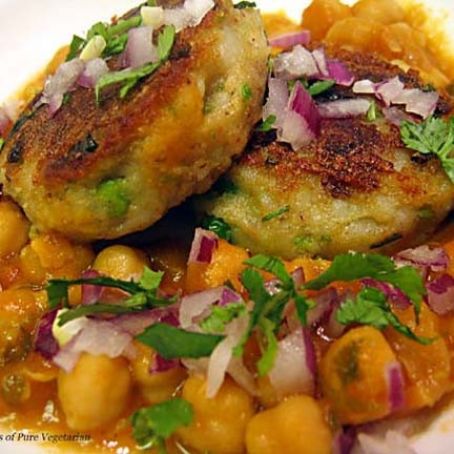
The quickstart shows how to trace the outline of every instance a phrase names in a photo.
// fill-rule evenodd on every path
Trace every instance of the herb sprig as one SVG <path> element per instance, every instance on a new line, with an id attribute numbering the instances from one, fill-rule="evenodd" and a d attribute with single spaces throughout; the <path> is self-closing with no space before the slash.
<path id="1" fill-rule="evenodd" d="M 407 121 L 402 122 L 400 129 L 402 140 L 407 147 L 422 154 L 435 154 L 439 159 L 443 168 L 450 179 L 454 184 L 454 116 L 446 121 L 442 119 L 431 116 L 424 121 L 418 124 L 413 122 Z"/>

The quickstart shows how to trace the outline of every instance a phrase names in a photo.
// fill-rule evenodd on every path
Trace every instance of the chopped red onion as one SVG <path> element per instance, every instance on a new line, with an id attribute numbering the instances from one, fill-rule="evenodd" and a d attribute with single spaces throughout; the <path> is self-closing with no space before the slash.
<path id="1" fill-rule="evenodd" d="M 320 75 L 323 77 L 329 78 L 330 72 L 329 74 L 328 64 L 325 52 L 323 48 L 319 48 L 313 51 L 312 50 L 312 55 L 315 61 Z"/>
<path id="2" fill-rule="evenodd" d="M 445 315 L 454 311 L 454 278 L 450 275 L 444 274 L 426 285 L 427 291 L 427 302 L 432 311 L 439 315 Z"/>
<path id="3" fill-rule="evenodd" d="M 113 358 L 123 355 L 130 355 L 132 338 L 131 335 L 121 330 L 112 323 L 108 321 L 98 320 L 93 320 L 87 318 L 83 327 L 68 343 L 63 346 L 60 350 L 53 358 L 55 364 L 68 372 L 72 370 L 82 352 L 86 352 L 95 355 L 104 355 Z"/>
<path id="4" fill-rule="evenodd" d="M 336 288 L 330 287 L 325 290 L 317 294 L 317 296 L 313 299 L 315 303 L 315 307 L 309 310 L 308 315 L 308 326 L 319 324 L 323 320 L 331 313 L 336 302 L 337 302 L 339 298 Z"/>
<path id="5" fill-rule="evenodd" d="M 323 333 L 331 340 L 336 339 L 342 336 L 347 329 L 346 325 L 339 323 L 336 318 L 336 314 L 337 310 L 340 306 L 340 300 L 333 305 L 332 310 L 329 315 L 326 323 L 325 324 Z M 344 298 L 341 300 L 345 300 L 345 296 Z"/>
<path id="6" fill-rule="evenodd" d="M 174 25 L 177 32 L 187 27 L 194 27 L 200 24 L 206 15 L 214 6 L 214 0 L 185 0 L 183 6 L 170 9 L 164 9 L 164 22 L 169 25 Z"/>
<path id="7" fill-rule="evenodd" d="M 300 45 L 296 45 L 290 52 L 282 53 L 275 58 L 273 68 L 274 75 L 280 79 L 289 80 L 294 80 L 303 77 L 311 78 L 319 76 L 319 70 L 315 60 L 311 52 Z"/>
<path id="8" fill-rule="evenodd" d="M 128 67 L 133 68 L 137 68 L 149 63 L 155 62 L 158 60 L 157 51 L 153 43 L 153 29 L 149 26 L 145 26 L 141 27 L 133 28 L 128 32 L 128 39 L 125 51 L 125 62 Z"/>
<path id="9" fill-rule="evenodd" d="M 333 438 L 333 454 L 350 454 L 354 445 L 356 436 L 356 429 L 353 425 L 349 427 L 344 427 L 338 430 L 335 434 Z"/>
<path id="10" fill-rule="evenodd" d="M 43 315 L 39 321 L 37 326 L 36 333 L 34 341 L 34 349 L 42 355 L 46 359 L 50 360 L 59 352 L 59 347 L 58 343 L 53 335 L 52 330 L 53 325 L 59 309 L 55 309 Z"/>
<path id="11" fill-rule="evenodd" d="M 328 73 L 327 78 L 336 82 L 336 84 L 348 87 L 352 85 L 355 80 L 354 76 L 345 65 L 345 64 L 337 60 L 327 60 L 327 65 Z"/>
<path id="12" fill-rule="evenodd" d="M 179 360 L 177 359 L 168 360 L 164 358 L 160 355 L 156 354 L 154 358 L 153 363 L 150 369 L 150 373 L 152 374 L 166 372 L 173 369 L 177 367 L 181 364 Z"/>
<path id="13" fill-rule="evenodd" d="M 237 302 L 241 301 L 241 296 L 229 288 L 223 286 L 189 295 L 184 297 L 181 302 L 179 314 L 179 318 L 180 326 L 184 329 L 191 327 L 196 323 L 197 319 L 205 315 L 205 314 L 210 307 L 216 304 L 224 306 L 233 302 Z"/>
<path id="14" fill-rule="evenodd" d="M 318 107 L 321 118 L 332 118 L 336 119 L 349 118 L 361 115 L 365 115 L 368 111 L 370 107 L 371 102 L 366 99 L 348 99 L 344 100 L 340 100 L 329 102 L 319 104 Z"/>
<path id="15" fill-rule="evenodd" d="M 94 88 L 100 78 L 108 72 L 109 72 L 109 68 L 106 62 L 101 58 L 96 58 L 87 62 L 85 69 L 80 76 L 77 83 L 81 86 L 85 88 Z"/>
<path id="16" fill-rule="evenodd" d="M 439 95 L 436 91 L 425 92 L 419 89 L 404 89 L 397 98 L 393 100 L 393 104 L 404 104 L 407 112 L 421 116 L 422 118 L 426 118 L 433 114 L 437 106 Z"/>
<path id="17" fill-rule="evenodd" d="M 443 272 L 447 270 L 450 260 L 444 249 L 438 247 L 432 248 L 427 245 L 424 245 L 419 247 L 402 251 L 397 254 L 394 258 L 399 265 L 408 265 L 423 268 L 429 268 L 435 272 Z"/>
<path id="18" fill-rule="evenodd" d="M 217 235 L 212 232 L 199 228 L 197 228 L 195 232 L 194 240 L 193 240 L 189 257 L 188 263 L 196 263 L 207 264 L 211 263 L 214 252 L 217 248 L 218 244 L 218 239 Z"/>
<path id="19" fill-rule="evenodd" d="M 287 49 L 299 44 L 304 45 L 308 45 L 311 39 L 311 34 L 309 30 L 305 30 L 295 32 L 283 34 L 269 39 L 269 44 L 274 47 L 281 47 L 279 48 Z"/>
<path id="20" fill-rule="evenodd" d="M 278 342 L 278 350 L 275 362 L 273 367 L 269 374 L 270 381 L 279 396 L 282 397 L 300 393 L 313 394 L 315 387 L 314 366 L 315 368 L 315 355 L 312 341 L 304 329 L 299 328 Z"/>
<path id="21" fill-rule="evenodd" d="M 378 85 L 371 81 L 372 80 L 364 79 L 366 80 L 362 80 L 355 82 L 352 88 L 353 93 L 360 94 L 371 94 L 375 95 L 377 86 Z"/>
<path id="22" fill-rule="evenodd" d="M 367 287 L 371 287 L 379 290 L 384 293 L 389 300 L 399 309 L 405 309 L 411 306 L 411 302 L 404 292 L 388 283 L 380 281 L 373 279 L 367 278 L 362 280 L 362 284 Z"/>
<path id="23" fill-rule="evenodd" d="M 287 82 L 281 79 L 273 78 L 271 77 L 268 82 L 268 98 L 263 110 L 263 122 L 270 116 L 273 115 L 276 119 L 273 125 L 273 127 L 277 129 L 281 128 L 284 123 L 289 99 L 289 92 Z"/>
<path id="24" fill-rule="evenodd" d="M 77 58 L 64 63 L 58 68 L 56 73 L 47 79 L 42 96 L 38 104 L 49 104 L 50 115 L 54 115 L 58 111 L 62 104 L 64 95 L 73 88 L 85 68 L 85 63 L 81 60 Z"/>
<path id="25" fill-rule="evenodd" d="M 83 284 L 81 287 L 82 300 L 81 303 L 83 305 L 91 305 L 96 303 L 99 301 L 105 287 L 88 284 Z M 100 277 L 100 273 L 95 270 L 91 269 L 84 272 L 81 277 L 84 279 L 91 279 L 95 278 Z"/>
<path id="26" fill-rule="evenodd" d="M 233 356 L 233 350 L 241 341 L 248 329 L 249 325 L 249 315 L 235 319 L 226 326 L 225 331 L 226 337 L 216 346 L 211 355 L 209 361 L 207 373 L 207 389 L 206 393 L 208 398 L 214 398 L 222 385 L 231 360 Z"/>
<path id="27" fill-rule="evenodd" d="M 391 108 L 386 108 L 382 109 L 383 114 L 386 119 L 392 124 L 399 127 L 403 121 L 409 121 L 411 120 L 411 116 L 407 114 L 397 107 L 389 107 Z"/>
<path id="28" fill-rule="evenodd" d="M 392 79 L 383 83 L 377 84 L 375 93 L 378 98 L 385 103 L 385 105 L 389 107 L 394 101 L 396 99 L 403 93 L 404 89 L 404 85 L 397 76 Z"/>
<path id="29" fill-rule="evenodd" d="M 394 362 L 387 367 L 385 374 L 387 380 L 388 386 L 388 398 L 391 412 L 395 412 L 403 407 L 405 402 L 404 387 L 404 379 L 401 365 L 397 362 Z"/>
<path id="30" fill-rule="evenodd" d="M 313 99 L 298 80 L 293 89 L 289 101 L 286 117 L 282 126 L 282 131 L 278 131 L 278 140 L 284 142 L 290 143 L 293 149 L 296 150 L 307 144 L 319 135 L 320 131 L 320 116 L 316 105 Z"/>

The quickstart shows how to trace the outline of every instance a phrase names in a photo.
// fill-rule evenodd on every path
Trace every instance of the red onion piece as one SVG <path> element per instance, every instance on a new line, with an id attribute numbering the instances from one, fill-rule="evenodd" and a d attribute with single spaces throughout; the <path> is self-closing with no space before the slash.
<path id="1" fill-rule="evenodd" d="M 287 82 L 281 79 L 273 78 L 271 77 L 268 82 L 268 98 L 263 110 L 263 121 L 265 121 L 268 117 L 272 115 L 276 117 L 275 123 L 272 125 L 277 129 L 281 128 L 285 120 L 286 113 L 289 100 L 289 92 Z"/>
<path id="2" fill-rule="evenodd" d="M 393 104 L 405 104 L 405 109 L 408 113 L 412 113 L 420 116 L 425 119 L 434 113 L 439 99 L 439 94 L 435 91 L 425 92 L 419 89 L 404 89 L 397 98 L 393 100 Z"/>
<path id="3" fill-rule="evenodd" d="M 408 265 L 423 268 L 425 267 L 430 269 L 435 272 L 443 272 L 447 270 L 450 260 L 446 252 L 441 248 L 432 248 L 426 245 L 424 245 L 419 247 L 405 250 L 396 254 L 394 258 L 397 264 L 402 265 Z"/>
<path id="4" fill-rule="evenodd" d="M 397 308 L 401 309 L 405 309 L 411 306 L 411 303 L 408 297 L 399 289 L 394 287 L 390 284 L 373 279 L 366 278 L 362 280 L 362 284 L 367 287 L 371 287 L 379 290 L 383 292 L 386 296 Z"/>
<path id="5" fill-rule="evenodd" d="M 350 427 L 342 428 L 338 430 L 335 434 L 333 438 L 333 454 L 350 454 L 354 445 L 356 437 L 356 428 L 352 426 Z"/>
<path id="6" fill-rule="evenodd" d="M 401 365 L 397 361 L 388 366 L 385 372 L 388 385 L 388 398 L 390 406 L 391 412 L 395 412 L 403 407 L 405 402 L 404 387 L 404 379 Z"/>
<path id="7" fill-rule="evenodd" d="M 82 305 L 90 305 L 94 304 L 99 301 L 105 287 L 88 284 L 83 284 L 81 287 L 82 301 Z M 100 277 L 100 273 L 95 270 L 90 269 L 86 271 L 82 274 L 82 279 L 91 279 L 95 278 Z"/>
<path id="8" fill-rule="evenodd" d="M 445 315 L 454 311 L 454 279 L 451 275 L 445 274 L 426 285 L 427 291 L 427 302 L 432 311 L 439 315 Z"/>
<path id="9" fill-rule="evenodd" d="M 279 78 L 285 80 L 294 80 L 303 77 L 311 78 L 319 76 L 319 70 L 312 54 L 312 53 L 300 45 L 296 45 L 290 52 L 282 53 L 275 58 L 273 69 L 274 75 Z"/>
<path id="10" fill-rule="evenodd" d="M 336 84 L 348 87 L 352 85 L 355 80 L 354 76 L 345 65 L 345 64 L 337 60 L 327 60 L 327 65 L 328 73 L 327 78 L 336 82 Z"/>
<path id="11" fill-rule="evenodd" d="M 315 356 L 312 341 L 304 329 L 299 328 L 289 335 L 279 341 L 275 364 L 269 374 L 270 381 L 279 396 L 282 397 L 300 393 L 313 394 L 315 388 L 314 365 Z"/>
<path id="12" fill-rule="evenodd" d="M 297 32 L 282 34 L 269 39 L 269 44 L 274 47 L 279 47 L 285 49 L 287 49 L 299 44 L 304 45 L 308 45 L 311 39 L 311 35 L 310 31 L 306 30 L 302 30 Z"/>
<path id="13" fill-rule="evenodd" d="M 85 69 L 80 76 L 77 82 L 79 85 L 85 88 L 94 88 L 101 77 L 106 74 L 109 70 L 107 63 L 101 58 L 97 58 L 87 62 Z"/>
<path id="14" fill-rule="evenodd" d="M 278 131 L 278 140 L 284 142 L 290 143 L 293 149 L 296 150 L 307 144 L 318 136 L 320 132 L 320 124 L 321 122 L 319 112 L 313 99 L 298 80 L 293 89 L 289 101 L 286 117 L 282 126 L 282 131 Z"/>
<path id="15" fill-rule="evenodd" d="M 105 355 L 111 358 L 118 357 L 122 355 L 131 355 L 132 339 L 131 335 L 121 330 L 112 323 L 108 321 L 87 319 L 83 327 L 73 339 L 63 346 L 57 354 L 53 358 L 54 363 L 65 370 L 66 372 L 70 372 L 75 365 L 81 353 L 86 352 L 95 355 Z"/>
<path id="16" fill-rule="evenodd" d="M 179 318 L 180 326 L 184 329 L 190 328 L 196 323 L 197 319 L 205 315 L 205 314 L 210 307 L 217 304 L 224 306 L 233 302 L 237 302 L 241 301 L 241 296 L 229 288 L 227 287 L 218 287 L 186 296 L 182 299 L 179 314 Z"/>
<path id="17" fill-rule="evenodd" d="M 219 239 L 215 233 L 199 228 L 197 228 L 195 232 L 194 240 L 193 240 L 189 257 L 188 264 L 193 263 L 210 264 L 214 253 L 217 248 Z"/>
<path id="18" fill-rule="evenodd" d="M 382 109 L 383 114 L 386 119 L 392 124 L 399 127 L 403 121 L 409 121 L 411 120 L 411 116 L 407 114 L 400 109 L 396 107 L 389 107 L 391 108 L 386 108 Z"/>
<path id="19" fill-rule="evenodd" d="M 352 99 L 340 100 L 329 102 L 319 104 L 318 107 L 321 118 L 336 119 L 349 118 L 361 115 L 365 115 L 368 111 L 370 107 L 371 103 L 366 99 L 360 99 Z"/>
<path id="20" fill-rule="evenodd" d="M 150 373 L 152 374 L 166 372 L 177 367 L 181 364 L 179 360 L 176 359 L 168 360 L 164 358 L 160 355 L 156 354 L 151 368 L 150 369 Z"/>
<path id="21" fill-rule="evenodd" d="M 38 104 L 49 104 L 49 110 L 51 115 L 53 115 L 58 111 L 62 104 L 64 95 L 73 88 L 85 68 L 85 63 L 81 60 L 76 58 L 68 62 L 62 63 L 55 74 L 47 79 L 42 96 Z"/>
<path id="22" fill-rule="evenodd" d="M 226 336 L 216 347 L 211 354 L 208 365 L 207 376 L 207 397 L 212 399 L 216 395 L 223 383 L 227 371 L 233 356 L 233 349 L 240 344 L 241 340 L 248 329 L 249 325 L 249 316 L 244 316 L 235 319 L 226 326 L 225 331 Z"/>
<path id="23" fill-rule="evenodd" d="M 155 62 L 158 60 L 157 51 L 153 43 L 153 29 L 149 26 L 133 28 L 128 32 L 128 40 L 125 51 L 125 61 L 127 66 L 131 68 L 137 68 L 149 63 Z"/>
<path id="24" fill-rule="evenodd" d="M 355 82 L 352 88 L 353 93 L 360 94 L 370 94 L 375 95 L 377 86 L 377 84 L 376 84 L 370 80 L 366 79 Z"/>
<path id="25" fill-rule="evenodd" d="M 312 50 L 312 55 L 315 61 L 320 75 L 327 78 L 329 77 L 330 73 L 329 74 L 328 64 L 325 52 L 323 48 L 319 48 L 313 51 Z"/>
<path id="26" fill-rule="evenodd" d="M 42 316 L 38 324 L 34 341 L 34 347 L 35 351 L 39 352 L 44 358 L 50 360 L 59 352 L 59 347 L 58 343 L 53 335 L 52 331 L 52 327 L 58 312 L 58 308 L 48 312 Z"/>
<path id="27" fill-rule="evenodd" d="M 308 313 L 308 326 L 319 324 L 323 320 L 329 316 L 332 311 L 334 306 L 339 299 L 339 297 L 336 289 L 331 287 L 321 292 L 313 299 L 316 304 L 314 308 L 310 309 Z"/>
<path id="28" fill-rule="evenodd" d="M 394 100 L 399 98 L 402 94 L 404 90 L 404 84 L 400 80 L 398 76 L 388 81 L 376 85 L 376 95 L 380 100 L 384 102 L 388 108 L 394 101 Z"/>

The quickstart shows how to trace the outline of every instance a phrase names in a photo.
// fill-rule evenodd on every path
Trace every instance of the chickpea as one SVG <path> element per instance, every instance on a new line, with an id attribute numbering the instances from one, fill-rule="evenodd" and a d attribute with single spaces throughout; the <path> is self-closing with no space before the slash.
<path id="1" fill-rule="evenodd" d="M 201 452 L 210 452 L 214 454 L 239 454 L 245 452 L 245 435 L 246 427 L 253 414 L 253 404 L 251 396 L 230 379 L 226 379 L 218 394 L 212 399 L 206 398 L 206 379 L 200 376 L 192 376 L 186 382 L 183 389 L 182 397 L 193 405 L 195 415 L 192 424 L 188 427 L 180 428 L 177 433 L 183 445 Z"/>
<path id="2" fill-rule="evenodd" d="M 143 273 L 144 267 L 149 265 L 149 260 L 143 252 L 126 246 L 116 245 L 107 248 L 100 252 L 96 258 L 94 263 L 93 268 L 102 273 L 117 279 L 130 280 L 139 280 Z"/>
<path id="3" fill-rule="evenodd" d="M 324 419 L 321 408 L 313 398 L 305 395 L 300 395 L 289 398 L 276 407 L 262 412 L 255 415 L 248 424 L 246 436 L 247 450 L 248 454 L 266 454 L 287 453 L 310 454 L 329 454 L 332 450 L 332 436 L 328 426 Z"/>
<path id="4" fill-rule="evenodd" d="M 28 241 L 29 223 L 18 207 L 13 202 L 6 200 L 2 200 L 0 203 L 0 258 L 13 253 L 18 253 L 21 249 Z"/>
<path id="5" fill-rule="evenodd" d="M 69 429 L 82 431 L 97 429 L 107 425 L 119 417 L 125 409 L 128 403 L 131 387 L 131 379 L 127 361 L 122 358 L 112 359 L 104 355 L 96 356 L 88 354 L 82 354 L 75 368 L 69 373 L 59 371 L 58 382 L 58 394 Z"/>
<path id="6" fill-rule="evenodd" d="M 152 363 L 155 354 L 151 348 L 137 342 L 135 345 L 136 351 L 136 355 L 134 359 L 131 363 L 132 374 L 135 381 L 138 385 L 142 395 L 148 404 L 152 405 L 166 400 L 171 398 L 180 384 L 186 377 L 185 369 L 177 367 L 164 372 L 150 374 L 150 370 Z"/>

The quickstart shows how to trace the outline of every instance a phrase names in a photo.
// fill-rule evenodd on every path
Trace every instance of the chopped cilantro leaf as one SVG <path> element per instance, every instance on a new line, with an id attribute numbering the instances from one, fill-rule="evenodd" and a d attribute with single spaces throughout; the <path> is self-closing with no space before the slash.
<path id="1" fill-rule="evenodd" d="M 83 278 L 74 280 L 58 279 L 50 279 L 46 288 L 49 306 L 52 310 L 61 304 L 66 307 L 68 304 L 68 292 L 70 287 L 83 284 L 115 288 L 122 290 L 132 296 L 139 294 L 143 295 L 144 305 L 151 306 L 164 306 L 172 303 L 174 299 L 168 299 L 157 297 L 157 290 L 160 284 L 162 277 L 162 273 L 153 271 L 145 267 L 141 280 L 137 283 L 132 281 L 125 281 L 102 276 L 93 278 Z M 128 306 L 128 299 L 125 299 L 124 307 Z M 137 304 L 130 304 L 134 306 Z"/>
<path id="2" fill-rule="evenodd" d="M 226 325 L 236 318 L 246 314 L 247 310 L 245 304 L 241 302 L 237 303 L 231 303 L 225 306 L 213 306 L 212 310 L 210 315 L 205 318 L 200 324 L 200 326 L 205 332 L 212 333 L 219 333 L 224 331 Z"/>
<path id="3" fill-rule="evenodd" d="M 276 325 L 268 319 L 264 319 L 260 324 L 262 333 L 263 333 L 265 339 L 266 345 L 263 349 L 263 353 L 261 357 L 257 363 L 257 368 L 259 376 L 263 377 L 270 372 L 274 365 L 278 349 L 278 342 L 274 332 L 276 329 Z"/>
<path id="4" fill-rule="evenodd" d="M 86 40 L 74 34 L 70 45 L 68 54 L 65 61 L 69 61 L 75 58 L 82 49 L 85 44 L 86 44 Z"/>
<path id="5" fill-rule="evenodd" d="M 165 440 L 175 433 L 178 428 L 190 425 L 194 417 L 192 405 L 185 400 L 180 398 L 174 398 L 149 407 L 139 409 L 131 416 L 131 421 L 133 432 L 133 436 L 140 449 L 158 448 L 161 452 L 165 452 Z"/>
<path id="6" fill-rule="evenodd" d="M 116 36 L 121 35 L 128 32 L 130 29 L 135 28 L 141 25 L 142 19 L 140 15 L 134 16 L 127 19 L 120 19 L 116 24 L 110 25 L 107 29 L 107 37 L 106 41 Z"/>
<path id="7" fill-rule="evenodd" d="M 5 141 L 4 139 L 0 137 L 0 151 L 2 150 L 4 145 Z"/>
<path id="8" fill-rule="evenodd" d="M 367 119 L 369 122 L 373 122 L 377 120 L 379 113 L 378 107 L 376 102 L 374 99 L 371 103 L 369 108 L 367 112 Z"/>
<path id="9" fill-rule="evenodd" d="M 253 93 L 252 94 L 252 90 L 249 85 L 250 84 L 244 83 L 241 88 L 241 94 L 244 101 L 246 102 L 251 100 Z"/>
<path id="10" fill-rule="evenodd" d="M 224 338 L 224 336 L 209 334 L 204 334 L 186 331 L 163 323 L 158 323 L 149 327 L 135 338 L 144 344 L 153 348 L 165 359 L 186 358 L 198 358 L 210 356 L 215 348 Z"/>
<path id="11" fill-rule="evenodd" d="M 356 324 L 369 325 L 381 330 L 389 326 L 393 327 L 396 331 L 413 340 L 424 345 L 430 344 L 434 340 L 424 337 L 418 336 L 407 326 L 403 325 L 392 311 L 385 294 L 379 290 L 372 288 L 365 288 L 357 295 L 355 300 L 348 300 L 342 304 L 336 313 L 336 318 L 338 322 L 344 325 Z"/>
<path id="12" fill-rule="evenodd" d="M 294 289 L 294 282 L 291 276 L 287 271 L 283 262 L 279 259 L 275 257 L 260 254 L 255 256 L 254 256 L 244 262 L 245 264 L 270 273 L 276 276 L 282 283 L 286 289 Z"/>
<path id="13" fill-rule="evenodd" d="M 421 301 L 426 292 L 421 276 L 415 268 L 407 266 L 398 269 L 391 258 L 377 254 L 348 253 L 336 256 L 328 270 L 316 278 L 304 285 L 304 289 L 315 290 L 320 290 L 334 282 L 339 281 L 349 282 L 365 278 L 372 278 L 389 283 L 403 291 L 410 299 L 413 303 L 415 308 L 415 313 L 419 314 Z"/>
<path id="14" fill-rule="evenodd" d="M 252 8 L 256 8 L 256 4 L 255 2 L 247 1 L 242 1 L 234 5 L 234 8 L 242 10 L 240 9 Z"/>
<path id="15" fill-rule="evenodd" d="M 290 208 L 288 205 L 283 207 L 282 207 L 266 215 L 262 218 L 262 222 L 267 222 L 271 220 L 279 217 L 288 212 L 289 212 Z"/>
<path id="16" fill-rule="evenodd" d="M 313 97 L 319 95 L 333 87 L 335 85 L 335 81 L 331 80 L 326 80 L 324 81 L 318 81 L 309 86 L 308 89 L 309 94 Z"/>
<path id="17" fill-rule="evenodd" d="M 158 56 L 161 62 L 165 61 L 169 58 L 175 39 L 176 31 L 174 26 L 170 25 L 171 26 L 165 26 L 158 38 L 158 47 L 157 45 Z"/>
<path id="18" fill-rule="evenodd" d="M 439 118 L 435 118 L 431 116 L 419 124 L 408 121 L 402 122 L 400 129 L 402 141 L 409 148 L 423 154 L 434 154 L 439 158 L 443 168 L 452 182 L 454 183 L 454 116 L 446 121 Z"/>
<path id="19" fill-rule="evenodd" d="M 274 115 L 270 115 L 257 127 L 257 131 L 264 132 L 268 132 L 273 129 L 273 125 L 275 124 L 276 120 L 276 116 Z"/>
<path id="20" fill-rule="evenodd" d="M 106 43 L 109 38 L 108 31 L 108 27 L 105 23 L 101 22 L 97 22 L 99 23 L 96 23 L 91 27 L 87 33 L 87 37 L 86 40 L 87 42 L 91 40 L 94 36 L 98 35 L 103 37 L 106 41 Z"/>
<path id="21" fill-rule="evenodd" d="M 231 226 L 222 219 L 214 216 L 206 216 L 202 222 L 202 227 L 205 229 L 217 234 L 221 238 L 227 241 L 232 241 L 233 233 L 232 235 L 232 230 Z"/>

